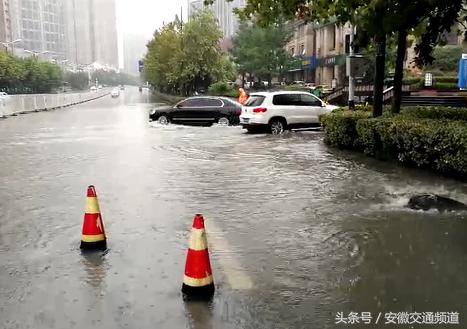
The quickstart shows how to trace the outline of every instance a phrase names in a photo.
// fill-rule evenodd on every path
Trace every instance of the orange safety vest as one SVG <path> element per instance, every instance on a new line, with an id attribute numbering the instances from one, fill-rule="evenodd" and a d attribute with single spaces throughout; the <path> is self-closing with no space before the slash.
<path id="1" fill-rule="evenodd" d="M 244 104 L 247 100 L 248 99 L 248 95 L 247 94 L 243 88 L 241 88 L 239 89 L 240 93 L 238 100 L 240 104 Z"/>

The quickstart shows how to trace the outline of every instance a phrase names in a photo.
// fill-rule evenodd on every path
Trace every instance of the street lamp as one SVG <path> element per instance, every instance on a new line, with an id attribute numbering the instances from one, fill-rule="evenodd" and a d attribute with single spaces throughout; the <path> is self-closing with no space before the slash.
<path id="1" fill-rule="evenodd" d="M 6 49 L 7 54 L 8 52 L 8 47 L 14 45 L 14 44 L 22 41 L 22 39 L 18 39 L 8 42 L 1 42 L 1 43 Z M 13 47 L 12 48 L 13 50 Z"/>
<path id="2" fill-rule="evenodd" d="M 45 51 L 39 52 L 31 50 L 24 50 L 24 52 L 29 53 L 34 57 L 38 57 L 38 55 L 40 55 L 50 53 L 49 51 Z"/>

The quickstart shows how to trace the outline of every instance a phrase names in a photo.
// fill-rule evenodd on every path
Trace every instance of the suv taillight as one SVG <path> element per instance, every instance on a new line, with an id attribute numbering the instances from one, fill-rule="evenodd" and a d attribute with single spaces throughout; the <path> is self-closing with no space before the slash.
<path id="1" fill-rule="evenodd" d="M 263 113 L 267 111 L 267 108 L 256 108 L 252 110 L 254 111 L 252 112 L 257 113 Z"/>

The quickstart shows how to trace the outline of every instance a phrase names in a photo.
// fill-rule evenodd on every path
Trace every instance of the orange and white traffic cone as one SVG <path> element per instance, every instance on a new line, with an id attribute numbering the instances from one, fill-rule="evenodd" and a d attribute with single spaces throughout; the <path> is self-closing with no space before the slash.
<path id="1" fill-rule="evenodd" d="M 80 249 L 91 249 L 106 250 L 106 237 L 103 223 L 97 198 L 96 192 L 94 186 L 88 186 L 87 192 L 86 205 L 84 218 L 82 232 L 81 244 Z"/>
<path id="2" fill-rule="evenodd" d="M 183 279 L 182 292 L 186 298 L 207 299 L 212 297 L 215 290 L 210 262 L 203 216 L 201 214 L 197 214 L 194 218 L 192 228 L 186 262 L 184 280 Z"/>

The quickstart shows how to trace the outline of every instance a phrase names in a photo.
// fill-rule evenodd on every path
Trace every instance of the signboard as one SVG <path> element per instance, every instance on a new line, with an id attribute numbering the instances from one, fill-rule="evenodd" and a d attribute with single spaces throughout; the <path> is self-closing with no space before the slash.
<path id="1" fill-rule="evenodd" d="M 458 87 L 463 90 L 467 89 L 467 54 L 462 54 L 462 56 L 460 60 L 459 59 L 458 76 Z"/>
<path id="2" fill-rule="evenodd" d="M 304 57 L 302 61 L 302 68 L 305 69 L 312 69 L 316 68 L 316 57 L 314 56 L 306 56 L 308 57 Z"/>
<path id="3" fill-rule="evenodd" d="M 433 86 L 433 77 L 432 73 L 425 73 L 425 79 L 424 84 L 426 87 L 430 87 Z"/>
<path id="4" fill-rule="evenodd" d="M 365 57 L 361 55 L 354 55 L 352 56 L 347 56 L 346 61 L 346 74 L 347 76 L 351 76 L 355 78 L 360 78 L 364 76 L 366 71 L 367 66 L 367 62 L 366 57 Z"/>

